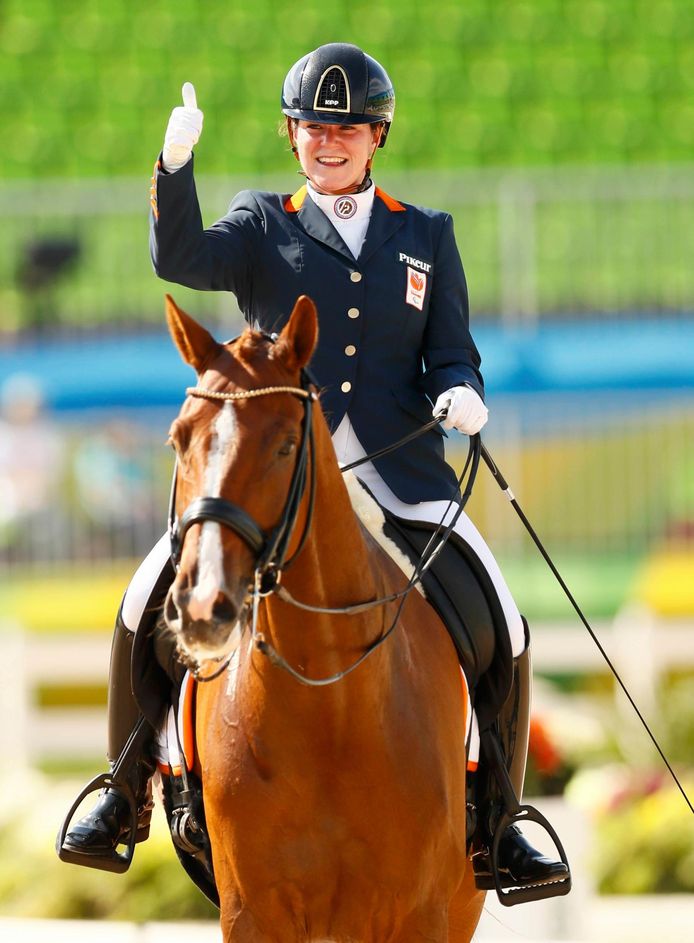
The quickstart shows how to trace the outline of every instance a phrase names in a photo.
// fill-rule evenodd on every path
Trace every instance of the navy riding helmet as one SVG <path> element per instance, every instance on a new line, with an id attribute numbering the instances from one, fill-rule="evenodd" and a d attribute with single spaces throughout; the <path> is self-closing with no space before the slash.
<path id="1" fill-rule="evenodd" d="M 355 45 L 344 43 L 331 43 L 319 47 L 296 62 L 286 76 L 282 90 L 281 105 L 284 114 L 296 119 L 327 124 L 373 124 L 383 122 L 384 128 L 379 145 L 383 148 L 393 118 L 395 103 L 394 89 L 386 71 L 378 62 Z"/>

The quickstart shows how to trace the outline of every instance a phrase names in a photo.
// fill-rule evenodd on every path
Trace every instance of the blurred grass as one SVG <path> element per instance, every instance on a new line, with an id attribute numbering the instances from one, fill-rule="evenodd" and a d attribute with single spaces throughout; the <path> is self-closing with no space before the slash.
<path id="1" fill-rule="evenodd" d="M 607 554 L 573 555 L 562 552 L 549 554 L 586 615 L 595 618 L 611 618 L 616 614 L 629 596 L 639 569 L 640 555 L 613 555 Z M 521 559 L 503 556 L 498 557 L 498 562 L 520 610 L 531 624 L 540 621 L 572 621 L 577 618 L 571 605 L 546 564 L 539 556 L 535 559 Z"/>
<path id="2" fill-rule="evenodd" d="M 108 919 L 141 922 L 156 920 L 218 919 L 218 912 L 192 883 L 180 866 L 170 839 L 161 806 L 155 809 L 150 840 L 137 846 L 133 864 L 125 875 L 116 875 L 60 862 L 54 850 L 55 837 L 62 819 L 82 784 L 79 780 L 57 780 L 35 772 L 4 777 L 0 789 L 0 915 L 60 919 Z"/>

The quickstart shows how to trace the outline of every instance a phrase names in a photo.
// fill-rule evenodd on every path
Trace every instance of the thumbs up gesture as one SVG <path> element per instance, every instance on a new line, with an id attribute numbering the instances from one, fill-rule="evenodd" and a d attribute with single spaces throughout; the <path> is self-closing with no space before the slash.
<path id="1" fill-rule="evenodd" d="M 193 148 L 199 139 L 202 130 L 203 120 L 203 112 L 198 109 L 194 86 L 189 82 L 185 82 L 182 88 L 183 106 L 175 107 L 171 114 L 165 135 L 163 151 L 163 167 L 168 172 L 174 172 L 182 167 L 190 159 Z"/>

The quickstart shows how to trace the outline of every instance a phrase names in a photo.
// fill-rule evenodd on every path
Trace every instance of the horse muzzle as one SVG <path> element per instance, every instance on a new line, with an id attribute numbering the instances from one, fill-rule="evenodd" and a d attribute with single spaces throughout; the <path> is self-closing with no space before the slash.
<path id="1" fill-rule="evenodd" d="M 245 604 L 246 590 L 242 588 L 232 595 L 227 589 L 219 589 L 214 594 L 206 595 L 200 593 L 197 587 L 191 589 L 180 586 L 178 579 L 171 588 L 167 596 L 164 608 L 165 622 L 174 633 L 182 650 L 198 662 L 208 659 L 223 658 L 238 646 L 245 622 L 247 608 Z"/>

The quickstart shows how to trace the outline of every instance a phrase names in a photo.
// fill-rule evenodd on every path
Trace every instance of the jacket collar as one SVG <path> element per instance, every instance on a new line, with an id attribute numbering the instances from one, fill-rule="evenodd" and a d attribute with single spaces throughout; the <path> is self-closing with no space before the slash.
<path id="1" fill-rule="evenodd" d="M 285 209 L 290 213 L 296 213 L 297 217 L 305 231 L 313 238 L 330 247 L 353 262 L 354 257 L 332 223 L 316 203 L 309 196 L 305 185 L 285 202 Z"/>
<path id="2" fill-rule="evenodd" d="M 294 195 L 287 198 L 284 205 L 285 211 L 290 214 L 295 214 L 306 232 L 315 239 L 329 246 L 353 262 L 353 256 L 335 228 L 323 212 L 312 199 L 308 198 L 307 189 L 304 184 Z M 376 186 L 373 209 L 366 235 L 359 257 L 360 262 L 366 261 L 404 222 L 405 207 Z"/>

